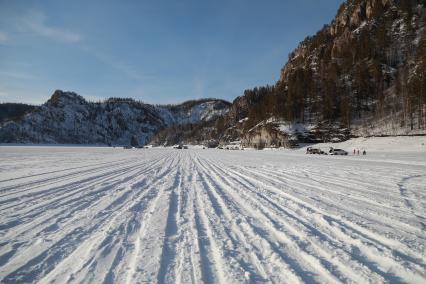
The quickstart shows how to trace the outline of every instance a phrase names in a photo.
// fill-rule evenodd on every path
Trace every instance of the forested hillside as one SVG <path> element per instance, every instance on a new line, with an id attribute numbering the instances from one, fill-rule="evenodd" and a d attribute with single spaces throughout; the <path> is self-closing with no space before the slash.
<path id="1" fill-rule="evenodd" d="M 222 100 L 210 99 L 196 100 L 174 105 L 151 105 L 129 98 L 111 98 L 98 102 L 87 101 L 81 96 L 73 92 L 65 92 L 57 90 L 46 103 L 40 106 L 34 107 L 25 113 L 21 112 L 21 117 L 9 116 L 7 120 L 0 124 L 0 143 L 45 143 L 126 145 L 133 144 L 134 146 L 146 144 L 154 134 L 167 127 L 186 124 L 195 124 L 199 122 L 210 122 L 223 115 L 228 111 L 229 103 Z"/>
<path id="2" fill-rule="evenodd" d="M 17 120 L 21 118 L 27 113 L 33 110 L 34 110 L 35 106 L 21 103 L 0 103 L 0 123 L 7 120 Z"/>
<path id="3" fill-rule="evenodd" d="M 245 91 L 243 96 L 236 99 L 227 116 L 217 124 L 219 129 L 228 129 L 247 116 L 244 128 L 248 129 L 263 120 L 274 118 L 292 123 L 332 125 L 349 128 L 354 135 L 410 134 L 424 133 L 426 128 L 426 51 L 425 6 L 423 1 L 399 0 L 347 0 L 338 10 L 336 17 L 313 36 L 309 36 L 289 55 L 287 64 L 282 68 L 279 81 L 271 86 L 260 87 Z"/>

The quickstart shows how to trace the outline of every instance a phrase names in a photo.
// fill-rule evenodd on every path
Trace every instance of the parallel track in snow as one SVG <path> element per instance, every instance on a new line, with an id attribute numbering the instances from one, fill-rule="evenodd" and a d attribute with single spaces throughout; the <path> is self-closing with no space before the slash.
<path id="1" fill-rule="evenodd" d="M 365 282 L 419 283 L 426 282 L 426 165 L 406 161 L 402 163 L 344 157 L 317 157 L 281 152 L 234 152 L 195 149 L 187 150 L 157 149 L 131 151 L 122 149 L 92 148 L 2 147 L 0 151 L 0 269 L 0 283 L 32 282 L 43 283 L 233 283 L 269 282 L 274 283 L 314 283 Z"/>

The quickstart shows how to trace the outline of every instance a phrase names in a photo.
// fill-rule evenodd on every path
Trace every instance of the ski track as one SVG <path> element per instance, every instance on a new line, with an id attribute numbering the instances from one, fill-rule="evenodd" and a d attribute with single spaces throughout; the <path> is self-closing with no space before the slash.
<path id="1" fill-rule="evenodd" d="M 349 157 L 320 157 L 284 152 L 158 149 L 128 150 L 124 149 L 55 147 L 51 151 L 46 147 L 0 147 L 0 283 L 342 283 L 426 283 L 426 166 L 398 158 L 388 161 L 353 159 Z"/>

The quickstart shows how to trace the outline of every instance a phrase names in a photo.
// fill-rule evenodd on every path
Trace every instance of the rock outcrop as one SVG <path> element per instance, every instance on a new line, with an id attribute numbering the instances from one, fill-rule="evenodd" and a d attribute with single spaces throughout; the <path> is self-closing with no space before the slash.
<path id="1" fill-rule="evenodd" d="M 426 134 L 426 64 L 426 9 L 424 1 L 406 0 L 348 0 L 339 8 L 335 18 L 321 29 L 313 36 L 307 36 L 289 56 L 288 61 L 281 70 L 280 78 L 275 85 L 247 90 L 244 95 L 235 100 L 224 120 L 222 133 L 233 133 L 221 137 L 234 137 L 238 132 L 242 138 L 254 126 L 273 117 L 283 120 L 290 124 L 303 124 L 315 127 L 316 131 L 311 133 L 311 141 L 338 141 L 348 138 L 352 135 L 407 135 Z"/>

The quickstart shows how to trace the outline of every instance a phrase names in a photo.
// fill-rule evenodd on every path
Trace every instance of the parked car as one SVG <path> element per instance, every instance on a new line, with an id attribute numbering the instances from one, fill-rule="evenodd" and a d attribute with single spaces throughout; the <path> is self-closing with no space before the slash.
<path id="1" fill-rule="evenodd" d="M 348 155 L 348 152 L 342 149 L 338 149 L 330 148 L 330 152 L 329 150 L 330 155 Z"/>
<path id="2" fill-rule="evenodd" d="M 307 150 L 306 154 L 316 154 L 327 155 L 327 153 L 322 150 L 318 148 L 316 148 L 308 147 Z"/>

